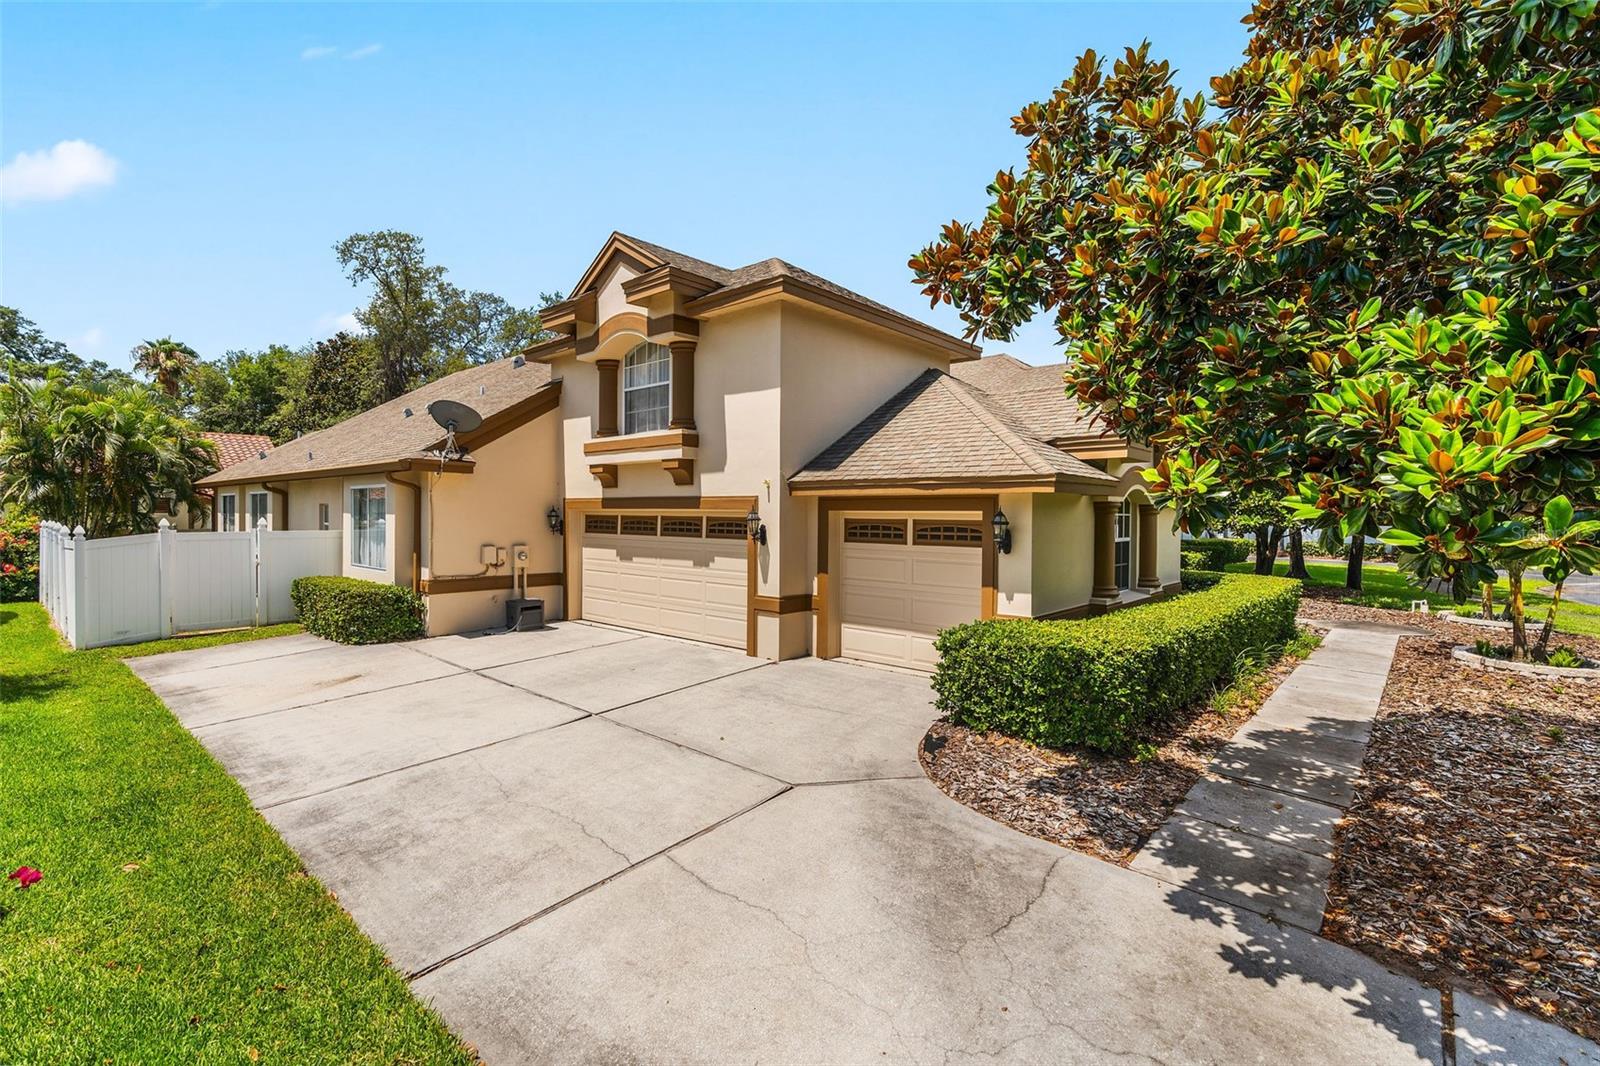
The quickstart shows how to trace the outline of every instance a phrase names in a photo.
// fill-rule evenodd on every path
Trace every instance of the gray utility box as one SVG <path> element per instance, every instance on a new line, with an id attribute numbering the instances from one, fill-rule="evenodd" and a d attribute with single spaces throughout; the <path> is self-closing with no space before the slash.
<path id="1" fill-rule="evenodd" d="M 511 598 L 506 601 L 507 630 L 536 630 L 544 627 L 544 604 L 541 598 Z"/>

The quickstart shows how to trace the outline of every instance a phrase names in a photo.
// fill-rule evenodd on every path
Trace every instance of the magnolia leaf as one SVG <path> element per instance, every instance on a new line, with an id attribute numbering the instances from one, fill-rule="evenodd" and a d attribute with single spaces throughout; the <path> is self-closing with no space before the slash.
<path id="1" fill-rule="evenodd" d="M 1565 532 L 1571 523 L 1574 515 L 1574 510 L 1570 500 L 1563 495 L 1551 499 L 1544 508 L 1544 518 L 1546 529 L 1551 535 L 1558 536 Z"/>

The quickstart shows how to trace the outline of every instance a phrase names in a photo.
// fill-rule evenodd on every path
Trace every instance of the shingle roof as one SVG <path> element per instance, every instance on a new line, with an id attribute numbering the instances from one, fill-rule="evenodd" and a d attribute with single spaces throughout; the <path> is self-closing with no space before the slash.
<path id="1" fill-rule="evenodd" d="M 790 481 L 801 486 L 833 483 L 974 482 L 1049 480 L 1059 477 L 1082 482 L 1114 482 L 1116 478 L 1046 443 L 985 393 L 941 371 L 929 369 L 804 466 Z"/>
<path id="2" fill-rule="evenodd" d="M 1004 354 L 995 354 L 978 360 L 951 365 L 951 373 L 964 383 L 979 389 L 1020 422 L 1033 434 L 1047 441 L 1078 437 L 1113 436 L 1066 391 L 1063 381 L 1064 363 L 1035 366 Z"/>
<path id="3" fill-rule="evenodd" d="M 961 344 L 969 343 L 930 326 L 926 323 L 869 298 L 810 271 L 778 258 L 769 258 L 733 270 L 704 261 L 618 231 L 617 236 L 646 251 L 664 263 L 716 282 L 719 287 L 705 294 L 701 299 L 712 299 L 717 296 L 783 279 L 790 279 L 813 287 L 895 319 L 919 330 L 931 331 Z"/>
<path id="4" fill-rule="evenodd" d="M 219 470 L 249 459 L 257 457 L 259 453 L 272 450 L 273 446 L 271 438 L 265 435 L 210 431 L 204 431 L 201 436 L 213 443 L 218 455 Z"/>
<path id="5" fill-rule="evenodd" d="M 535 362 L 509 358 L 461 370 L 327 428 L 306 434 L 267 452 L 265 458 L 250 457 L 200 481 L 199 485 L 302 476 L 323 470 L 331 474 L 343 468 L 376 465 L 401 460 L 428 458 L 427 454 L 445 435 L 427 412 L 428 403 L 446 398 L 466 403 L 487 419 L 526 399 L 550 384 L 550 367 Z"/>

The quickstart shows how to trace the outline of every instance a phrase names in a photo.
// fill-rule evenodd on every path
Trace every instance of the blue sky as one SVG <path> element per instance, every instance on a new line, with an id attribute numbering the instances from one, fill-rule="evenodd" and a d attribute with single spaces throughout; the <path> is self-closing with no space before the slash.
<path id="1" fill-rule="evenodd" d="M 568 289 L 613 228 L 731 267 L 776 255 L 945 328 L 960 328 L 950 309 L 931 310 L 912 284 L 905 260 L 952 218 L 977 218 L 995 170 L 1019 162 L 1023 145 L 1008 124 L 1021 105 L 1050 93 L 1085 47 L 1108 54 L 1148 37 L 1191 93 L 1242 53 L 1244 2 L 1027 5 L 675 5 L 357 4 L 6 4 L 0 10 L 0 156 L 7 185 L 0 213 L 0 297 L 83 354 L 121 365 L 139 339 L 172 333 L 210 358 L 228 350 L 325 337 L 363 298 L 342 276 L 330 247 L 345 234 L 387 227 L 416 232 L 456 283 L 532 305 L 541 291 Z M 1037 363 L 1057 359 L 1048 323 L 1035 323 L 1005 349 Z"/>

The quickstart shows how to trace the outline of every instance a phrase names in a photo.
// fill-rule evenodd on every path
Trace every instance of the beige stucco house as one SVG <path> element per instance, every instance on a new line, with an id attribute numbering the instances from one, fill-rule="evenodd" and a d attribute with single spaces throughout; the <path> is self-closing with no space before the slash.
<path id="1" fill-rule="evenodd" d="M 563 302 L 544 311 L 545 326 L 560 335 L 513 358 L 461 371 L 341 423 L 220 471 L 201 483 L 225 491 L 267 493 L 273 528 L 340 528 L 345 532 L 345 574 L 415 586 L 427 599 L 429 633 L 461 632 L 504 624 L 504 601 L 516 589 L 545 599 L 548 617 L 580 618 L 742 648 L 750 655 L 776 659 L 814 654 L 928 669 L 938 628 L 983 616 L 1068 617 L 1115 608 L 1177 587 L 1180 549 L 1170 518 L 1147 503 L 1139 474 L 1149 455 L 1095 426 L 1063 392 L 1059 367 L 1033 367 L 1004 355 L 981 358 L 976 347 L 775 258 L 731 271 L 622 234 L 613 234 Z M 443 434 L 426 409 L 439 398 L 466 403 L 483 416 L 482 428 L 458 436 L 459 456 L 440 457 Z"/>

